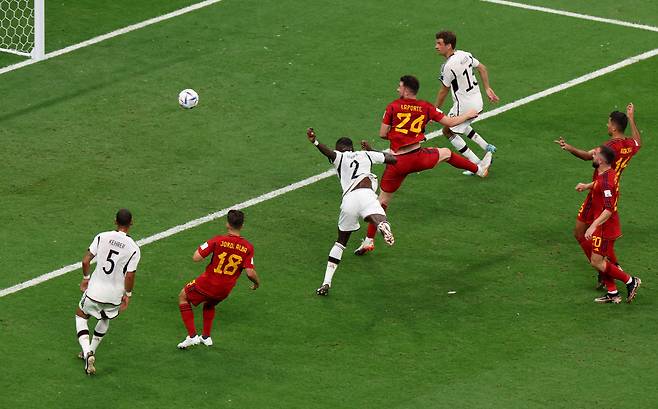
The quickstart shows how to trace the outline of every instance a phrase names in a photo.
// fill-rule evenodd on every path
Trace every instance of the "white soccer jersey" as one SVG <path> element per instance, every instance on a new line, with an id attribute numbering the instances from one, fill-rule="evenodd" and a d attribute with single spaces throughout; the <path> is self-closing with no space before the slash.
<path id="1" fill-rule="evenodd" d="M 371 171 L 372 164 L 380 164 L 384 163 L 385 157 L 383 153 L 374 151 L 349 151 L 343 152 L 335 151 L 336 155 L 333 165 L 340 180 L 341 186 L 344 194 L 348 192 L 361 181 L 368 176 L 373 182 L 373 190 L 377 190 L 377 178 Z"/>
<path id="2" fill-rule="evenodd" d="M 141 255 L 139 248 L 133 239 L 123 232 L 117 231 L 109 231 L 97 234 L 88 249 L 96 258 L 96 267 L 90 280 L 86 295 L 94 301 L 118 305 L 124 293 L 124 282 L 126 273 L 136 271 Z"/>
<path id="3" fill-rule="evenodd" d="M 482 110 L 483 102 L 476 76 L 474 74 L 473 69 L 478 67 L 480 63 L 470 53 L 460 50 L 456 50 L 441 67 L 440 81 L 446 86 L 450 88 L 453 99 L 453 109 L 450 111 L 460 115 L 470 109 Z"/>

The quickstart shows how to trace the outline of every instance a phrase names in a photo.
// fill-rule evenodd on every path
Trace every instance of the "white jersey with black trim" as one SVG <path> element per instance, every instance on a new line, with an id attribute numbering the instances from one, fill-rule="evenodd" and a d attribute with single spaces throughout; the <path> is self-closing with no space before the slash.
<path id="1" fill-rule="evenodd" d="M 126 272 L 135 272 L 141 257 L 140 249 L 133 239 L 125 233 L 120 231 L 106 231 L 98 234 L 91 243 L 88 250 L 96 257 L 96 266 L 89 282 L 86 296 L 97 302 L 106 303 L 117 305 L 121 303 L 121 299 L 125 291 L 124 284 Z"/>
<path id="2" fill-rule="evenodd" d="M 377 177 L 371 171 L 372 164 L 380 164 L 384 163 L 385 157 L 383 153 L 375 151 L 347 151 L 343 152 L 335 151 L 336 157 L 333 162 L 334 167 L 340 180 L 341 186 L 343 191 L 343 195 L 349 192 L 365 178 L 370 178 L 372 182 L 372 187 L 376 192 L 377 186 Z"/>
<path id="3" fill-rule="evenodd" d="M 483 102 L 476 76 L 474 74 L 473 69 L 479 66 L 481 63 L 468 52 L 456 50 L 441 67 L 440 80 L 443 85 L 450 88 L 453 100 L 453 110 L 458 115 L 462 114 L 470 109 L 476 109 L 478 112 L 482 110 Z"/>

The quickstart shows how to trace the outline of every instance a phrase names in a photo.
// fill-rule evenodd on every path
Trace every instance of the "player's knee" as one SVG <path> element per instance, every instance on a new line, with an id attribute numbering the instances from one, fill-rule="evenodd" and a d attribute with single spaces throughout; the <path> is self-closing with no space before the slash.
<path id="1" fill-rule="evenodd" d="M 182 289 L 179 294 L 178 299 L 179 297 L 179 304 L 184 304 L 188 302 L 186 294 L 184 290 L 185 289 Z"/>
<path id="2" fill-rule="evenodd" d="M 595 255 L 592 255 L 590 262 L 591 265 L 595 268 L 600 271 L 603 271 L 603 268 L 605 263 L 603 258 Z"/>
<path id="3" fill-rule="evenodd" d="M 447 148 L 438 148 L 439 154 L 439 161 L 444 161 L 450 159 L 450 158 L 452 154 L 451 150 Z"/>

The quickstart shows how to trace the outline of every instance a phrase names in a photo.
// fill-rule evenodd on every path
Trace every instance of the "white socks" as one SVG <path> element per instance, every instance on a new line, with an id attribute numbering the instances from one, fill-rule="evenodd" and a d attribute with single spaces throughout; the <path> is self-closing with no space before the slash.
<path id="1" fill-rule="evenodd" d="M 479 159 L 467 145 L 461 136 L 457 134 L 455 134 L 451 136 L 450 135 L 449 140 L 458 152 L 465 157 L 470 161 L 476 164 L 479 162 Z"/>
<path id="2" fill-rule="evenodd" d="M 484 150 L 486 150 L 488 144 L 478 133 L 474 132 L 476 131 L 471 127 L 470 126 L 465 129 L 464 133 L 468 138 L 472 140 L 477 144 Z"/>
<path id="3" fill-rule="evenodd" d="M 327 264 L 323 285 L 327 284 L 331 286 L 333 276 L 341 260 L 343 252 L 346 247 L 337 242 L 336 241 L 330 251 Z"/>
<path id="4" fill-rule="evenodd" d="M 87 319 L 80 317 L 77 314 L 75 317 L 76 329 L 79 343 L 82 349 L 83 355 L 86 357 L 90 351 L 90 346 L 89 333 Z"/>
<path id="5" fill-rule="evenodd" d="M 97 348 L 101 342 L 103 338 L 109 327 L 109 319 L 102 319 L 97 322 L 94 332 L 93 337 L 91 341 L 90 350 L 95 353 Z"/>

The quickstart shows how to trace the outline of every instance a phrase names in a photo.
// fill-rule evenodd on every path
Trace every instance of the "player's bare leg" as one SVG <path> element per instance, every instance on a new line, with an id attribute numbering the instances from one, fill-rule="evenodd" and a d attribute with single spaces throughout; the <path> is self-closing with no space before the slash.
<path id="1" fill-rule="evenodd" d="M 442 132 L 443 134 L 459 153 L 473 163 L 478 164 L 480 161 L 479 157 L 468 147 L 466 143 L 460 135 L 455 133 L 448 127 L 443 127 Z M 466 170 L 462 173 L 465 175 L 472 175 L 475 173 L 468 170 Z"/>
<path id="2" fill-rule="evenodd" d="M 180 349 L 186 349 L 191 346 L 197 345 L 201 342 L 194 326 L 194 316 L 191 305 L 188 300 L 184 289 L 183 288 L 179 294 L 179 309 L 181 313 L 181 316 L 188 333 L 187 337 L 176 346 Z"/>
<path id="3" fill-rule="evenodd" d="M 373 223 L 369 223 L 367 232 L 366 237 L 361 244 L 354 252 L 355 255 L 360 256 L 365 254 L 374 250 L 374 241 L 376 234 L 378 230 L 377 225 Z M 386 192 L 382 190 L 379 195 L 378 199 L 383 209 L 387 210 L 389 204 L 394 194 L 393 192 Z"/>
<path id="4" fill-rule="evenodd" d="M 339 228 L 338 233 L 338 237 L 331 249 L 329 253 L 323 284 L 316 290 L 316 294 L 322 296 L 327 296 L 331 287 L 334 274 L 342 258 L 343 251 L 344 251 L 351 234 L 351 231 L 341 231 Z"/>

